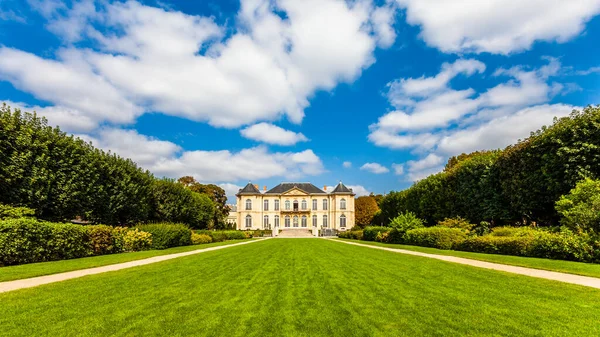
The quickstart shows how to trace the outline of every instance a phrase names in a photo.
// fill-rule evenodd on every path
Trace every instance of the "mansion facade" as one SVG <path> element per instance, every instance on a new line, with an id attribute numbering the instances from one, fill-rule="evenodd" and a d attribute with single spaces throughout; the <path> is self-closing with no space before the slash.
<path id="1" fill-rule="evenodd" d="M 241 230 L 258 229 L 272 229 L 276 227 L 282 230 L 295 229 L 311 229 L 315 227 L 319 229 L 331 228 L 342 231 L 351 229 L 355 224 L 354 195 L 353 191 L 340 182 L 331 192 L 327 192 L 327 188 L 321 189 L 310 183 L 282 183 L 269 190 L 264 186 L 262 193 L 257 186 L 249 183 L 236 194 L 237 200 L 237 229 Z"/>

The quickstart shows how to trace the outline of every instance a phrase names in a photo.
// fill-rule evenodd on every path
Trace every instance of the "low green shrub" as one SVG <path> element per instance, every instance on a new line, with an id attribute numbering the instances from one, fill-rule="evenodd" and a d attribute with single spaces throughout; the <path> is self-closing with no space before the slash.
<path id="1" fill-rule="evenodd" d="M 363 240 L 363 230 L 353 230 L 351 231 L 347 231 L 339 232 L 338 235 L 339 238 L 350 239 L 359 240 Z"/>
<path id="2" fill-rule="evenodd" d="M 458 250 L 483 253 L 494 254 L 514 255 L 521 256 L 526 256 L 534 240 L 534 236 L 502 236 L 484 235 L 486 236 L 472 237 L 465 240 L 457 246 Z"/>
<path id="3" fill-rule="evenodd" d="M 255 237 L 268 237 L 272 236 L 272 230 L 251 230 L 247 231 L 244 231 L 244 232 L 248 238 Z"/>
<path id="4" fill-rule="evenodd" d="M 122 237 L 122 246 L 124 252 L 132 252 L 146 250 L 153 248 L 153 236 L 151 233 L 143 231 L 138 228 L 133 228 L 135 229 L 130 229 L 124 232 L 124 234 Z"/>
<path id="5" fill-rule="evenodd" d="M 212 238 L 209 235 L 203 234 L 192 233 L 191 236 L 191 240 L 193 245 L 203 244 L 210 243 L 212 242 Z"/>
<path id="6" fill-rule="evenodd" d="M 402 234 L 412 229 L 424 227 L 423 220 L 417 217 L 414 213 L 410 212 L 405 212 L 392 219 L 389 226 L 398 230 Z"/>
<path id="7" fill-rule="evenodd" d="M 540 231 L 534 228 L 530 227 L 515 227 L 505 226 L 503 227 L 496 227 L 492 229 L 490 235 L 493 236 L 533 236 Z"/>
<path id="8" fill-rule="evenodd" d="M 184 246 L 192 244 L 191 237 L 192 232 L 185 224 L 161 223 L 156 223 L 152 224 L 146 224 L 135 226 L 140 230 L 152 234 L 152 249 L 163 249 L 180 246 Z"/>
<path id="9" fill-rule="evenodd" d="M 9 219 L 16 219 L 24 217 L 33 217 L 35 214 L 35 210 L 25 207 L 18 207 L 7 205 L 0 203 L 0 220 Z"/>
<path id="10" fill-rule="evenodd" d="M 113 227 L 104 225 L 94 225 L 90 226 L 86 226 L 90 240 L 91 250 L 92 248 L 93 255 L 101 255 L 119 252 L 116 248 L 113 235 Z"/>
<path id="11" fill-rule="evenodd" d="M 475 225 L 470 223 L 469 221 L 465 219 L 460 217 L 455 217 L 457 218 L 446 218 L 442 221 L 439 221 L 437 225 L 442 227 L 463 229 L 468 231 L 472 230 L 475 226 Z"/>
<path id="12" fill-rule="evenodd" d="M 437 227 L 419 228 L 407 231 L 404 235 L 403 240 L 405 244 L 436 248 L 441 249 L 453 249 L 463 242 L 467 237 L 467 232 L 465 229 L 436 226 Z"/>
<path id="13" fill-rule="evenodd" d="M 527 255 L 533 257 L 578 261 L 591 262 L 595 259 L 595 250 L 591 238 L 586 234 L 577 235 L 567 230 L 563 231 L 556 233 L 545 231 L 539 231 L 536 235 L 530 248 Z"/>
<path id="14" fill-rule="evenodd" d="M 244 233 L 251 234 L 252 231 L 225 230 L 214 231 L 210 230 L 197 230 L 196 233 L 209 235 L 212 238 L 213 242 L 220 242 L 228 240 L 236 240 L 245 239 L 251 237 Z"/>
<path id="15" fill-rule="evenodd" d="M 568 226 L 573 229 L 580 230 L 591 230 L 600 231 L 600 180 L 594 180 L 587 178 L 578 183 L 568 194 L 564 195 L 556 202 L 555 207 L 557 211 L 561 216 L 561 224 Z"/>
<path id="16" fill-rule="evenodd" d="M 376 241 L 378 234 L 382 233 L 386 233 L 390 231 L 391 229 L 390 227 L 372 226 L 368 226 L 363 229 L 363 240 L 368 241 Z"/>

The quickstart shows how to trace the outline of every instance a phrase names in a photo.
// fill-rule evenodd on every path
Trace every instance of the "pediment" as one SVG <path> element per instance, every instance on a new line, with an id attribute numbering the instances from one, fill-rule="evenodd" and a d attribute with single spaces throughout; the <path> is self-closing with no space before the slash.
<path id="1" fill-rule="evenodd" d="M 284 196 L 305 196 L 309 195 L 308 193 L 296 187 L 295 187 L 281 194 Z"/>

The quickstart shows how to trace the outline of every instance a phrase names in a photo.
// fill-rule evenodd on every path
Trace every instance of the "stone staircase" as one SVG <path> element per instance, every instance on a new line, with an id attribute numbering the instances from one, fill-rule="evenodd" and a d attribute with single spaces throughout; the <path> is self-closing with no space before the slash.
<path id="1" fill-rule="evenodd" d="M 285 229 L 280 232 L 278 237 L 281 238 L 313 238 L 315 237 L 311 232 L 310 230 L 304 229 Z"/>

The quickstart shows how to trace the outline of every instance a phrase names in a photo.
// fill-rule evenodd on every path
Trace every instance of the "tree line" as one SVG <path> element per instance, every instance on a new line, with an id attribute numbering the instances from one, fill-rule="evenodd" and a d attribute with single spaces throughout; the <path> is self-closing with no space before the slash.
<path id="1" fill-rule="evenodd" d="M 556 202 L 584 179 L 598 179 L 600 175 L 600 106 L 589 106 L 580 111 L 574 110 L 569 116 L 554 120 L 553 124 L 531 133 L 529 137 L 501 150 L 479 151 L 450 158 L 444 170 L 419 181 L 406 190 L 388 193 L 379 203 L 381 220 L 386 224 L 403 212 L 412 212 L 431 225 L 448 218 L 461 217 L 468 219 L 472 223 L 489 222 L 493 225 L 522 224 L 556 225 L 560 218 L 555 208 Z"/>
<path id="2" fill-rule="evenodd" d="M 0 107 L 0 203 L 20 207 L 27 207 L 33 209 L 37 218 L 54 221 L 68 221 L 76 218 L 111 225 L 125 225 L 157 221 L 180 222 L 195 228 L 225 227 L 228 209 L 224 190 L 215 185 L 204 185 L 194 181 L 192 177 L 184 177 L 180 182 L 170 179 L 158 179 L 131 160 L 97 148 L 90 143 L 48 125 L 47 120 L 32 113 L 25 113 L 4 104 Z"/>

